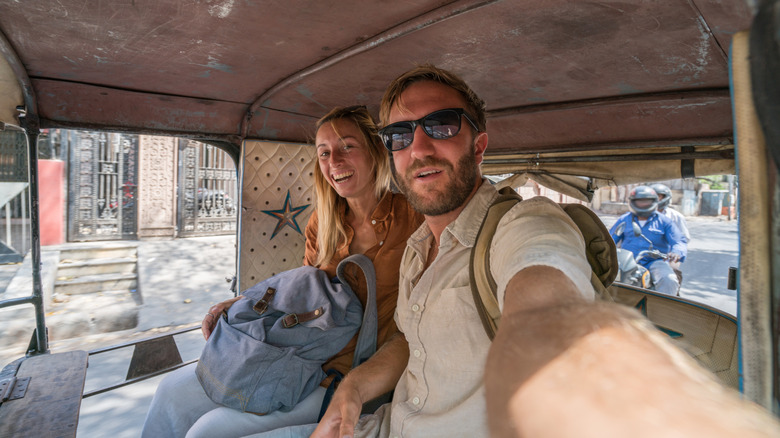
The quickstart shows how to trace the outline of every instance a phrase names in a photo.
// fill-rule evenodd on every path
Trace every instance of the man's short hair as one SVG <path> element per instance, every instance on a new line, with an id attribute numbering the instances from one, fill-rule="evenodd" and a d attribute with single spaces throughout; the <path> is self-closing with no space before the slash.
<path id="1" fill-rule="evenodd" d="M 459 92 L 466 102 L 467 107 L 465 109 L 475 120 L 477 126 L 481 132 L 486 131 L 485 103 L 458 75 L 430 64 L 424 64 L 404 73 L 393 81 L 386 90 L 380 105 L 380 122 L 382 126 L 387 125 L 391 108 L 406 89 L 415 82 L 428 81 L 436 82 L 450 87 Z"/>

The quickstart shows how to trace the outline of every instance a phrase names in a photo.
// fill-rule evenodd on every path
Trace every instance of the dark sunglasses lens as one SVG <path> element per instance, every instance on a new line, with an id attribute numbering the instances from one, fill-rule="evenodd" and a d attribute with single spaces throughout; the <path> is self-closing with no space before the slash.
<path id="1" fill-rule="evenodd" d="M 438 139 L 447 139 L 457 135 L 460 129 L 460 115 L 455 110 L 441 110 L 433 113 L 425 117 L 422 122 L 424 130 L 431 138 Z"/>
<path id="2" fill-rule="evenodd" d="M 397 122 L 382 129 L 381 135 L 386 148 L 392 151 L 404 149 L 412 143 L 414 134 L 412 124 L 409 122 Z"/>

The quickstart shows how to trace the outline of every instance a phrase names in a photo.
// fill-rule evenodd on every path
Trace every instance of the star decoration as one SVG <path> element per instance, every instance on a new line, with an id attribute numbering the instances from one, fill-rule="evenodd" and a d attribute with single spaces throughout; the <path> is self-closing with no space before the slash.
<path id="1" fill-rule="evenodd" d="M 300 234 L 302 233 L 297 222 L 297 216 L 301 214 L 304 210 L 310 206 L 310 204 L 294 207 L 291 205 L 290 198 L 290 191 L 288 190 L 284 205 L 280 210 L 262 210 L 262 212 L 271 216 L 277 218 L 278 222 L 272 234 L 271 239 L 273 239 L 283 227 L 288 226 Z"/>

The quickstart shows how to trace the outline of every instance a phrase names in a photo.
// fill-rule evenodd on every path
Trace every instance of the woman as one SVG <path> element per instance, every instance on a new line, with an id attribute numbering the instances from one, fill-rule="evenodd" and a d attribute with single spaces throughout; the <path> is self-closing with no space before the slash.
<path id="1" fill-rule="evenodd" d="M 423 217 L 412 210 L 404 197 L 389 190 L 391 177 L 389 158 L 378 137 L 375 125 L 366 107 L 334 108 L 317 122 L 315 144 L 318 159 L 314 171 L 317 206 L 307 225 L 304 264 L 317 267 L 327 272 L 330 277 L 335 277 L 337 264 L 350 254 L 363 253 L 374 262 L 377 276 L 378 346 L 382 344 L 397 331 L 393 318 L 397 299 L 399 266 L 408 236 L 423 222 Z M 288 412 L 274 412 L 263 416 L 245 413 L 216 404 L 207 397 L 196 377 L 194 364 L 170 373 L 158 386 L 143 428 L 142 437 L 198 437 L 202 436 L 237 437 L 292 425 L 316 422 L 328 381 Z M 345 375 L 351 365 L 356 342 L 355 336 L 345 348 L 323 365 L 323 370 L 336 369 Z M 202 323 L 203 336 L 208 339 L 219 315 L 242 296 L 211 306 Z M 346 268 L 346 278 L 365 306 L 367 290 L 362 273 L 354 264 Z"/>

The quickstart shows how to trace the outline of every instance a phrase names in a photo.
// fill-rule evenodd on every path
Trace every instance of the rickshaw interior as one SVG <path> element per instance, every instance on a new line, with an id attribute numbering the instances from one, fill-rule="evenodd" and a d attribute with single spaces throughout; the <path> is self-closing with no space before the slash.
<path id="1" fill-rule="evenodd" d="M 734 324 L 727 335 L 735 346 L 719 357 L 695 349 L 705 362 L 722 362 L 726 381 L 763 406 L 777 410 L 778 384 L 776 269 L 776 175 L 770 151 L 778 150 L 778 71 L 780 44 L 780 6 L 777 1 L 682 0 L 603 2 L 556 0 L 537 2 L 483 0 L 391 2 L 378 1 L 288 2 L 215 0 L 78 2 L 46 0 L 32 2 L 0 1 L 0 130 L 24 130 L 29 144 L 32 231 L 33 285 L 30 298 L 0 302 L 0 307 L 36 304 L 38 323 L 27 362 L 57 356 L 60 360 L 31 364 L 48 372 L 53 367 L 71 383 L 58 406 L 75 433 L 87 354 L 81 351 L 50 355 L 44 328 L 36 225 L 44 212 L 37 208 L 36 141 L 41 129 L 72 129 L 180 137 L 216 145 L 235 158 L 240 182 L 237 265 L 239 291 L 273 273 L 297 266 L 303 252 L 302 236 L 271 244 L 261 210 L 291 189 L 294 196 L 312 196 L 310 139 L 315 121 L 334 106 L 364 104 L 376 116 L 383 91 L 392 78 L 418 64 L 431 63 L 460 74 L 487 103 L 489 146 L 482 168 L 486 175 L 514 175 L 515 181 L 527 178 L 585 202 L 601 187 L 720 174 L 739 174 L 740 195 L 739 334 Z M 3 433 L 14 427 L 48 427 L 33 421 L 8 422 L 14 400 L 0 404 Z M 670 310 L 664 317 L 672 325 L 691 315 Z M 131 380 L 151 373 L 128 372 Z M 171 343 L 170 334 L 152 342 Z M 19 363 L 5 375 L 16 376 Z"/>

